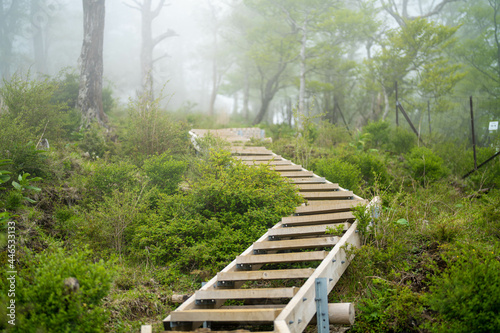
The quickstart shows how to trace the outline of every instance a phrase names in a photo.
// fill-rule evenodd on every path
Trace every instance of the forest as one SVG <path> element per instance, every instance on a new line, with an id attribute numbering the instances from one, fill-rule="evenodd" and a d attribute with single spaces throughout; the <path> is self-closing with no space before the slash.
<path id="1" fill-rule="evenodd" d="M 500 332 L 500 137 L 498 129 L 500 111 L 500 0 L 194 0 L 179 2 L 160 0 L 0 0 L 0 266 L 0 330 L 9 332 L 139 332 L 142 324 L 153 325 L 154 332 L 163 331 L 162 320 L 178 306 L 171 296 L 193 293 L 276 223 L 305 201 L 294 186 L 264 166 L 252 168 L 232 158 L 226 141 L 209 136 L 192 145 L 190 129 L 260 127 L 271 140 L 253 140 L 250 144 L 261 145 L 368 200 L 378 195 L 382 200 L 381 212 L 347 270 L 329 296 L 331 302 L 354 302 L 357 319 L 348 332 Z"/>

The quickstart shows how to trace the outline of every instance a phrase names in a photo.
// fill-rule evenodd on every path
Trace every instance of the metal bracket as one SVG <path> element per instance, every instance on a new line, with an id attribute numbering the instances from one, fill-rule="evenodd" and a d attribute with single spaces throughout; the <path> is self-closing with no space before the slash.
<path id="1" fill-rule="evenodd" d="M 316 295 L 315 295 L 317 318 L 317 327 L 318 333 L 329 333 L 329 326 L 328 303 L 328 286 L 326 278 L 315 278 L 315 289 Z"/>
<path id="2" fill-rule="evenodd" d="M 251 264 L 237 264 L 236 267 L 239 270 L 252 270 L 252 268 Z"/>
<path id="3" fill-rule="evenodd" d="M 234 281 L 217 281 L 217 287 L 223 287 L 234 288 Z"/>
<path id="4" fill-rule="evenodd" d="M 217 302 L 215 300 L 209 299 L 203 299 L 199 300 L 195 300 L 195 304 L 198 305 L 213 305 Z"/>
<path id="5" fill-rule="evenodd" d="M 256 255 L 263 254 L 267 254 L 267 251 L 265 250 L 253 250 L 253 254 Z"/>

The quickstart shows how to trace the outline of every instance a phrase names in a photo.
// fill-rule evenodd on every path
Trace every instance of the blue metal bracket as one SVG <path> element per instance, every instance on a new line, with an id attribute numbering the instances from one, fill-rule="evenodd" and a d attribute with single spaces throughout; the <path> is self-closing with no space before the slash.
<path id="1" fill-rule="evenodd" d="M 317 315 L 317 325 L 318 333 L 329 333 L 329 326 L 328 303 L 328 287 L 326 278 L 316 278 L 315 283 L 315 288 L 316 296 L 315 296 Z"/>

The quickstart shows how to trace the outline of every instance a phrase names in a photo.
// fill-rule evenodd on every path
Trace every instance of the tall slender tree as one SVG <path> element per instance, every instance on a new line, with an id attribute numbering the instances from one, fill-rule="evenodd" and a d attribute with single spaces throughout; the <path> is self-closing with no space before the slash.
<path id="1" fill-rule="evenodd" d="M 83 16 L 84 30 L 83 43 L 79 60 L 80 70 L 80 78 L 79 93 L 77 103 L 77 108 L 81 110 L 82 116 L 82 127 L 88 127 L 92 121 L 96 121 L 104 127 L 108 117 L 104 113 L 102 99 L 103 61 L 103 42 L 105 19 L 105 0 L 82 0 L 84 18 Z"/>
<path id="2" fill-rule="evenodd" d="M 153 77 L 153 66 L 155 62 L 167 56 L 167 54 L 162 55 L 154 60 L 153 55 L 155 47 L 164 40 L 171 37 L 177 36 L 177 33 L 171 29 L 168 30 L 153 38 L 153 28 L 152 30 L 153 21 L 160 15 L 161 11 L 168 4 L 165 4 L 165 0 L 161 0 L 153 7 L 153 0 L 145 0 L 141 2 L 137 0 L 132 0 L 133 4 L 125 4 L 128 6 L 141 12 L 141 36 L 142 40 L 141 51 L 141 70 L 142 86 L 143 92 L 151 98 L 153 98 L 153 86 L 154 82 Z"/>

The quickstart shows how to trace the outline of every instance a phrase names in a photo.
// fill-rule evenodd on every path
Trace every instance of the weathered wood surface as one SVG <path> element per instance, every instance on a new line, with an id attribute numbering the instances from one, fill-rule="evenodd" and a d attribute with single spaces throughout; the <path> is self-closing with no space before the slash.
<path id="1" fill-rule="evenodd" d="M 289 172 L 290 171 L 299 171 L 303 170 L 302 166 L 300 165 L 269 165 L 269 167 L 276 171 L 281 171 L 279 172 L 285 171 Z"/>
<path id="2" fill-rule="evenodd" d="M 353 196 L 353 192 L 351 191 L 330 191 L 328 192 L 302 192 L 301 194 L 305 199 L 310 200 L 326 200 L 345 199 L 352 198 Z"/>
<path id="3" fill-rule="evenodd" d="M 254 250 L 280 250 L 301 249 L 305 249 L 327 247 L 336 245 L 337 239 L 334 237 L 320 237 L 322 238 L 317 238 L 295 239 L 291 240 L 271 241 L 267 241 L 256 243 L 253 245 Z"/>
<path id="4" fill-rule="evenodd" d="M 322 183 L 326 183 L 326 182 L 325 178 L 319 177 L 308 177 L 306 178 L 291 178 L 288 180 L 292 183 L 297 184 L 311 184 Z"/>
<path id="5" fill-rule="evenodd" d="M 317 192 L 321 191 L 338 190 L 340 185 L 331 183 L 326 183 L 324 184 L 298 184 L 296 185 L 299 189 L 300 192 Z"/>
<path id="6" fill-rule="evenodd" d="M 250 156 L 234 156 L 234 158 L 244 161 L 270 161 L 272 160 L 277 161 L 282 160 L 281 156 L 275 155 L 255 155 Z"/>
<path id="7" fill-rule="evenodd" d="M 295 216 L 286 217 L 281 220 L 284 226 L 306 225 L 311 224 L 321 224 L 337 222 L 353 222 L 355 218 L 352 212 L 348 211 L 349 212 L 339 212 L 322 214 Z"/>
<path id="8" fill-rule="evenodd" d="M 279 165 L 293 165 L 293 163 L 287 160 L 270 160 L 272 161 L 266 160 L 255 161 L 253 160 L 245 160 L 241 162 L 243 163 L 250 166 L 254 165 L 258 165 L 265 164 L 278 166 Z"/>
<path id="9" fill-rule="evenodd" d="M 345 231 L 350 227 L 351 223 L 334 223 L 336 224 L 313 225 L 309 226 L 293 227 L 286 227 L 280 228 L 270 229 L 268 233 L 269 237 L 277 239 L 278 238 L 298 237 L 324 235 L 328 229 L 336 229 L 339 225 L 343 225 L 343 231 Z"/>
<path id="10" fill-rule="evenodd" d="M 172 321 L 177 322 L 201 322 L 205 321 L 226 322 L 273 322 L 282 310 L 282 308 L 264 308 L 262 309 L 196 309 L 180 311 L 173 311 L 170 315 Z"/>
<path id="11" fill-rule="evenodd" d="M 270 280 L 293 279 L 298 279 L 307 278 L 313 273 L 314 269 L 310 268 L 304 269 L 294 269 L 272 270 L 248 271 L 224 272 L 219 272 L 217 275 L 217 281 L 243 281 Z"/>
<path id="12" fill-rule="evenodd" d="M 268 254 L 254 255 L 238 256 L 236 259 L 237 264 L 258 264 L 281 263 L 303 262 L 312 261 L 321 261 L 327 256 L 328 252 L 326 251 L 315 251 L 311 252 L 302 252 L 290 253 Z"/>
<path id="13" fill-rule="evenodd" d="M 361 203 L 359 200 L 338 200 L 338 202 L 321 204 L 306 206 L 300 206 L 296 208 L 295 213 L 298 214 L 317 214 L 339 212 L 346 211 L 350 211 L 354 207 L 355 207 Z"/>
<path id="14" fill-rule="evenodd" d="M 293 178 L 302 178 L 313 177 L 314 175 L 315 174 L 311 171 L 305 171 L 289 172 L 285 171 L 283 172 L 279 172 L 282 177 Z"/>
<path id="15" fill-rule="evenodd" d="M 270 288 L 248 289 L 224 289 L 206 290 L 202 290 L 196 291 L 195 296 L 197 300 L 234 299 L 260 299 L 283 298 L 292 298 L 297 292 L 299 288 L 293 287 L 289 288 Z"/>

